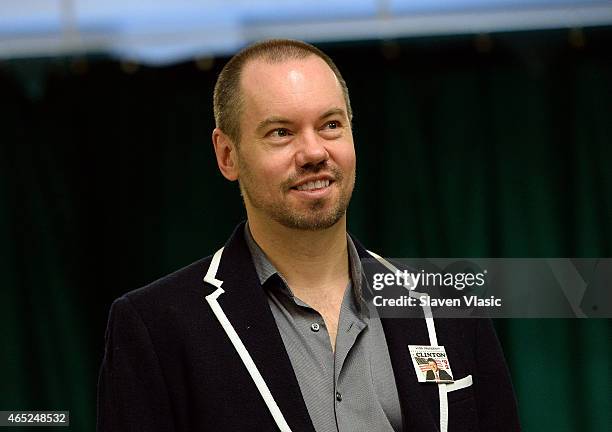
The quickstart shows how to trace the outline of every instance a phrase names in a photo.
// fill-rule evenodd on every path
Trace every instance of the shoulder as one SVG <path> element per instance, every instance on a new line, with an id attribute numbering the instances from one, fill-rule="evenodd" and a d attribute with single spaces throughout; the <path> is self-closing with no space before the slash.
<path id="1" fill-rule="evenodd" d="M 111 307 L 111 314 L 120 310 L 128 310 L 132 313 L 136 313 L 144 322 L 151 322 L 165 315 L 189 311 L 198 305 L 202 304 L 205 296 L 213 292 L 215 288 L 203 281 L 204 277 L 213 256 L 208 256 L 140 288 L 128 292 L 116 299 Z"/>

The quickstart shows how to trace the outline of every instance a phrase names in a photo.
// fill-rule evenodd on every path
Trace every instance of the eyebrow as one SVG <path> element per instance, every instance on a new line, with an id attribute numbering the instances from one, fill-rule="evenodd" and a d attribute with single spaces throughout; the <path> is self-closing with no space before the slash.
<path id="1" fill-rule="evenodd" d="M 259 123 L 256 129 L 257 132 L 261 132 L 269 126 L 273 124 L 282 124 L 286 125 L 291 123 L 288 119 L 281 117 L 273 116 L 265 119 Z"/>
<path id="2" fill-rule="evenodd" d="M 276 124 L 287 125 L 292 123 L 289 119 L 282 117 L 276 116 L 272 116 L 263 120 L 257 125 L 256 130 L 258 133 L 262 131 L 271 125 Z M 319 119 L 320 120 L 336 115 L 346 117 L 346 114 L 344 110 L 340 108 L 332 108 L 327 111 L 320 116 Z"/>
<path id="3" fill-rule="evenodd" d="M 320 118 L 320 119 L 324 119 L 335 115 L 339 115 L 343 117 L 347 117 L 345 112 L 343 109 L 339 108 L 332 108 L 324 113 Z"/>

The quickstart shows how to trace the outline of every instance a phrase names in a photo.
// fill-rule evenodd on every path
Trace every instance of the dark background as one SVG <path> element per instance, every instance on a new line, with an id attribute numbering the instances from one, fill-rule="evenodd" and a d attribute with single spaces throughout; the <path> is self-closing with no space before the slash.
<path id="1" fill-rule="evenodd" d="M 224 180 L 216 168 L 210 137 L 213 126 L 212 87 L 225 59 L 203 60 L 158 69 L 119 62 L 103 57 L 14 60 L 0 65 L 0 410 L 52 409 L 71 410 L 72 431 L 94 430 L 97 371 L 103 354 L 107 312 L 113 299 L 217 250 L 244 215 L 237 186 Z M 339 65 L 351 90 L 358 168 L 357 185 L 349 213 L 349 228 L 368 248 L 390 257 L 612 257 L 612 28 L 583 29 L 321 45 Z M 498 320 L 496 324 L 514 381 L 524 430 L 604 431 L 612 424 L 611 386 L 612 328 L 609 320 L 513 320 Z"/>

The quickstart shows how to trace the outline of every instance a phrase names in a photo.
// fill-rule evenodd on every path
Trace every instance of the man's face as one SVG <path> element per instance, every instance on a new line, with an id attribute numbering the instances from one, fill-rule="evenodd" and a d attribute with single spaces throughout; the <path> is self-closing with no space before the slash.
<path id="1" fill-rule="evenodd" d="M 437 365 L 435 361 L 429 361 L 428 363 L 431 370 L 433 370 L 435 373 L 438 369 Z"/>
<path id="2" fill-rule="evenodd" d="M 263 222 L 273 220 L 289 228 L 308 230 L 324 229 L 332 226 L 344 217 L 353 190 L 355 178 L 355 154 L 352 133 L 342 90 L 334 74 L 324 61 L 314 55 L 303 59 L 270 64 L 260 60 L 248 62 L 242 73 L 243 112 L 240 120 L 241 138 L 237 154 L 238 176 L 249 218 L 257 218 Z"/>

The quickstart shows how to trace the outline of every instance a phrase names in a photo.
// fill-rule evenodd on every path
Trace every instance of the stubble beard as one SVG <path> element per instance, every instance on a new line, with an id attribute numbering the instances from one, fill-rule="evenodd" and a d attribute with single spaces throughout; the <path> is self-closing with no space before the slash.
<path id="1" fill-rule="evenodd" d="M 333 187 L 341 187 L 339 197 L 335 203 L 326 211 L 325 207 L 330 198 L 323 198 L 312 200 L 307 209 L 303 210 L 292 209 L 280 202 L 268 202 L 253 190 L 256 186 L 249 171 L 241 167 L 243 180 L 239 182 L 241 193 L 243 199 L 278 223 L 288 228 L 309 231 L 317 231 L 332 227 L 344 216 L 348 208 L 354 187 L 355 179 L 355 171 L 351 173 L 347 183 L 342 187 L 345 175 L 336 167 L 326 167 L 326 169 L 319 166 L 308 170 L 300 175 L 293 176 L 280 185 L 283 194 L 289 193 L 290 185 L 294 184 L 297 179 L 309 173 L 317 173 L 324 170 L 331 173 L 334 179 Z"/>

